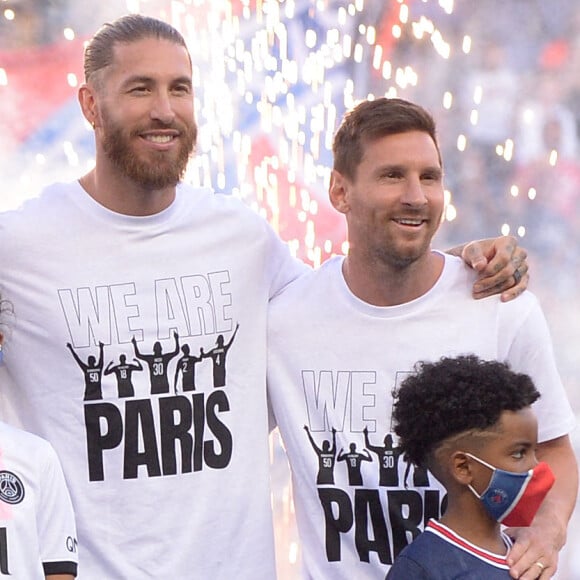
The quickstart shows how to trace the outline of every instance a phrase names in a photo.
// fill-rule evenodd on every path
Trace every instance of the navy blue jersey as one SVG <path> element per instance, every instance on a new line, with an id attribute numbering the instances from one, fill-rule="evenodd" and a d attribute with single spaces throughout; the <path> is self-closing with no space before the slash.
<path id="1" fill-rule="evenodd" d="M 504 580 L 510 579 L 508 566 L 506 560 L 507 553 L 512 544 L 511 540 L 504 534 L 504 540 L 506 544 L 506 554 L 501 556 L 479 548 L 461 537 L 445 526 L 434 520 L 430 520 L 424 532 L 417 537 L 411 544 L 401 551 L 387 575 L 386 580 Z"/>

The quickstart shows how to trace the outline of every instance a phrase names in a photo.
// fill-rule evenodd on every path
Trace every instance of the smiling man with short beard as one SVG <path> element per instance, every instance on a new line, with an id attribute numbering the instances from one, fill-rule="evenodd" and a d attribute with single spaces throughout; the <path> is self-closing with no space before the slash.
<path id="1" fill-rule="evenodd" d="M 175 123 L 165 125 L 159 122 L 142 130 L 136 129 L 127 135 L 122 125 L 116 123 L 106 109 L 102 109 L 102 130 L 103 134 L 102 143 L 104 153 L 119 170 L 145 189 L 152 190 L 157 190 L 177 185 L 183 176 L 194 149 L 197 132 L 195 122 L 189 125 L 179 125 Z M 177 151 L 177 155 L 169 156 L 165 151 L 151 152 L 151 160 L 140 159 L 139 155 L 132 148 L 131 141 L 143 135 L 147 131 L 171 135 L 178 134 L 181 140 Z"/>
<path id="2" fill-rule="evenodd" d="M 354 452 L 348 469 L 329 460 L 326 482 L 318 482 L 319 459 L 311 444 L 336 437 L 337 458 L 345 457 L 344 451 L 395 438 L 391 423 L 392 390 L 411 372 L 417 360 L 432 360 L 455 353 L 473 353 L 488 359 L 508 360 L 517 369 L 534 377 L 543 395 L 537 409 L 540 431 L 538 454 L 561 476 L 530 527 L 509 530 L 516 540 L 508 561 L 513 577 L 537 580 L 541 562 L 544 580 L 555 571 L 577 492 L 576 463 L 568 434 L 576 423 L 555 365 L 548 328 L 536 298 L 527 292 L 513 302 L 503 303 L 498 295 L 475 301 L 471 292 L 476 274 L 458 258 L 432 249 L 432 240 L 439 227 L 444 206 L 443 170 L 434 118 L 419 105 L 400 99 L 375 98 L 360 102 L 344 116 L 333 143 L 334 163 L 329 186 L 330 203 L 346 218 L 349 248 L 347 255 L 332 257 L 314 271 L 293 282 L 271 301 L 268 320 L 268 395 L 293 473 L 293 492 L 306 578 L 321 580 L 383 580 L 395 557 L 423 528 L 429 517 L 437 518 L 445 508 L 445 491 L 437 480 L 421 466 L 411 467 L 394 445 L 384 446 L 378 461 L 361 461 Z M 356 467 L 357 479 L 349 472 Z"/>

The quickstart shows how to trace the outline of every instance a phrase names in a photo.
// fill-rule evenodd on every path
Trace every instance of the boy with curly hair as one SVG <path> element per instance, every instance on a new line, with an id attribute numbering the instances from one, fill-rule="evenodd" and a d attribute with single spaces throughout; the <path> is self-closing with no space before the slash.
<path id="1" fill-rule="evenodd" d="M 530 524 L 538 507 L 555 480 L 548 464 L 538 463 L 535 453 L 537 442 L 537 420 L 531 405 L 541 396 L 529 376 L 511 371 L 507 364 L 495 361 L 486 361 L 472 355 L 454 357 L 443 357 L 437 362 L 421 362 L 416 365 L 416 372 L 408 377 L 394 393 L 393 421 L 400 448 L 410 462 L 427 469 L 445 486 L 447 493 L 447 506 L 440 520 L 430 520 L 423 533 L 401 552 L 387 575 L 387 580 L 448 580 L 459 577 L 466 578 L 510 579 L 506 558 L 512 544 L 511 539 L 502 531 L 501 524 L 509 526 L 526 526 Z M 540 578 L 545 566 L 540 560 L 534 565 Z"/>

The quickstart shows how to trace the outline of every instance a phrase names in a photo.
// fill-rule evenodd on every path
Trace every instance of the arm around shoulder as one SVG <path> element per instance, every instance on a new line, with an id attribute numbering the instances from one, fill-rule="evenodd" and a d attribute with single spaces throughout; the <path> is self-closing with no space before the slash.
<path id="1" fill-rule="evenodd" d="M 577 461 L 571 443 L 570 439 L 568 435 L 538 444 L 537 456 L 539 461 L 544 461 L 549 464 L 555 476 L 556 481 L 540 508 L 538 515 L 560 527 L 560 535 L 556 537 L 556 546 L 558 550 L 564 545 L 566 537 L 566 529 L 576 503 L 579 482 Z"/>
<path id="2" fill-rule="evenodd" d="M 478 299 L 500 293 L 502 301 L 508 301 L 517 297 L 527 288 L 529 279 L 528 271 L 527 254 L 526 250 L 518 246 L 517 240 L 512 236 L 502 236 L 498 237 L 473 241 L 446 251 L 450 254 L 461 257 L 466 263 L 478 272 L 478 279 L 474 285 L 473 292 L 473 297 Z"/>
<path id="3" fill-rule="evenodd" d="M 576 502 L 578 487 L 578 466 L 568 435 L 538 444 L 537 460 L 547 462 L 555 475 L 555 483 L 541 505 L 530 527 L 526 528 L 510 528 L 506 532 L 517 540 L 509 554 L 508 561 L 512 575 L 517 578 L 529 578 L 525 574 L 529 572 L 533 574 L 530 578 L 537 578 L 538 561 L 542 566 L 541 580 L 550 578 L 557 572 L 559 552 L 566 542 L 568 524 Z"/>

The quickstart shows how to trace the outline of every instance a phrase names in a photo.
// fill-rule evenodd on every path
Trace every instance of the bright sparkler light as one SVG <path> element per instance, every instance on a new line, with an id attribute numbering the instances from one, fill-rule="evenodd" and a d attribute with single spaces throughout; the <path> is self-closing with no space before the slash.
<path id="1" fill-rule="evenodd" d="M 418 22 L 412 22 L 412 28 L 414 36 L 420 41 L 425 35 L 430 35 L 434 33 L 435 29 L 433 22 L 429 19 L 423 16 L 422 15 Z"/>
<path id="2" fill-rule="evenodd" d="M 511 139 L 507 139 L 505 142 L 503 150 L 503 156 L 505 160 L 509 162 L 513 159 L 514 153 L 514 141 Z"/>
<path id="3" fill-rule="evenodd" d="M 475 109 L 474 108 L 471 112 L 470 117 L 470 123 L 475 126 L 476 125 L 478 124 L 479 118 L 479 114 L 477 110 Z"/>
<path id="4" fill-rule="evenodd" d="M 472 44 L 472 40 L 471 36 L 467 35 L 463 38 L 462 46 L 462 50 L 464 54 L 468 54 L 471 52 Z"/>
<path id="5" fill-rule="evenodd" d="M 445 110 L 450 110 L 453 104 L 453 95 L 451 92 L 447 91 L 444 94 L 442 104 Z"/>
<path id="6" fill-rule="evenodd" d="M 329 153 L 335 128 L 344 109 L 352 106 L 365 94 L 348 78 L 344 84 L 340 108 L 336 108 L 336 92 L 329 80 L 331 71 L 347 62 L 375 69 L 385 84 L 382 93 L 387 96 L 398 96 L 398 92 L 420 86 L 420 77 L 412 62 L 394 67 L 391 55 L 380 42 L 377 21 L 365 22 L 364 17 L 366 6 L 362 0 L 340 5 L 334 13 L 330 11 L 332 0 L 319 0 L 312 3 L 325 21 L 325 27 L 305 26 L 303 41 L 306 52 L 295 51 L 298 46 L 289 36 L 288 21 L 301 17 L 304 7 L 291 0 L 280 2 L 261 1 L 254 10 L 248 0 L 241 0 L 241 11 L 236 13 L 228 1 L 127 0 L 127 11 L 161 15 L 183 31 L 192 54 L 196 95 L 203 95 L 197 108 L 200 127 L 197 157 L 188 169 L 187 177 L 195 184 L 213 184 L 219 189 L 234 190 L 250 203 L 256 195 L 269 207 L 266 213 L 279 215 L 284 209 L 276 197 L 287 193 L 290 183 L 303 183 L 325 191 L 329 173 Z M 392 31 L 395 43 L 402 37 L 407 26 L 417 40 L 429 38 L 435 52 L 444 58 L 450 58 L 451 48 L 432 19 L 420 14 L 411 16 L 409 5 L 401 0 L 398 9 L 398 24 L 394 24 Z M 268 158 L 275 161 L 260 166 L 260 171 L 251 171 L 255 151 L 255 140 L 247 131 L 233 131 L 239 123 L 237 109 L 241 106 L 255 113 L 262 136 L 274 139 L 276 146 Z M 306 106 L 296 100 L 294 90 L 303 82 L 321 104 L 310 103 Z M 306 208 L 297 221 L 306 224 L 308 215 L 320 212 L 320 202 Z M 443 109 L 450 110 L 453 105 L 453 93 L 445 90 L 441 99 Z M 463 152 L 467 146 L 467 135 L 457 137 L 457 150 Z M 62 29 L 67 41 L 77 37 L 73 26 Z M 464 54 L 471 49 L 471 35 L 461 38 Z M 453 12 L 453 2 L 440 1 L 440 5 L 447 15 Z M 79 86 L 76 74 L 72 72 L 65 77 L 71 87 Z M 508 162 L 514 150 L 505 144 L 502 152 Z M 0 70 L 0 86 L 8 84 L 8 77 Z M 484 97 L 480 88 L 473 101 L 479 105 Z M 474 108 L 470 123 L 478 124 L 478 112 Z M 236 157 L 226 153 L 228 140 Z M 326 243 L 320 242 L 325 254 L 331 253 Z M 71 155 L 69 162 L 73 165 L 80 162 Z M 281 182 L 280 170 L 286 174 Z"/>
<path id="7" fill-rule="evenodd" d="M 386 80 L 391 79 L 392 75 L 392 66 L 390 61 L 386 61 L 383 63 L 382 72 L 382 77 Z"/>
<path id="8" fill-rule="evenodd" d="M 455 206 L 451 203 L 448 203 L 445 207 L 445 212 L 444 217 L 445 221 L 451 222 L 457 219 L 457 210 Z M 450 196 L 449 192 L 447 192 L 449 194 L 449 198 Z"/>
<path id="9" fill-rule="evenodd" d="M 444 10 L 449 15 L 453 13 L 454 5 L 454 0 L 439 0 L 439 4 Z"/>
<path id="10" fill-rule="evenodd" d="M 444 39 L 440 31 L 436 29 L 431 36 L 431 40 L 435 49 L 443 58 L 448 59 L 451 53 L 451 48 L 449 44 Z"/>

